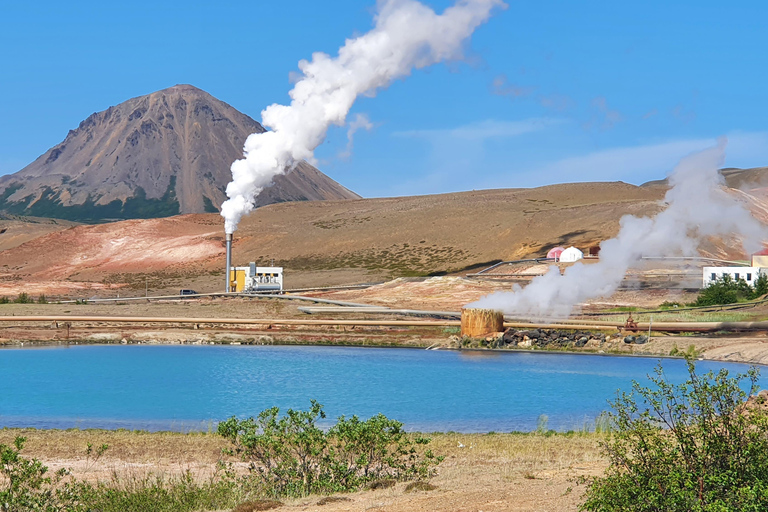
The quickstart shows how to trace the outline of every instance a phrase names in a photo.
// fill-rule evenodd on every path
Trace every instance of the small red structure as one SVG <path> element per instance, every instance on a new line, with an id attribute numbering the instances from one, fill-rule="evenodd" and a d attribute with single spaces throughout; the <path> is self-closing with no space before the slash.
<path id="1" fill-rule="evenodd" d="M 593 246 L 589 247 L 587 257 L 591 258 L 595 258 L 599 257 L 600 249 L 601 249 L 599 245 L 595 245 L 597 246 Z"/>
<path id="2" fill-rule="evenodd" d="M 554 260 L 559 261 L 561 253 L 565 250 L 563 247 L 558 246 L 549 250 L 547 254 L 547 258 L 556 259 Z"/>
<path id="3" fill-rule="evenodd" d="M 768 247 L 762 250 L 753 254 L 752 257 L 752 267 L 764 268 L 768 266 Z"/>

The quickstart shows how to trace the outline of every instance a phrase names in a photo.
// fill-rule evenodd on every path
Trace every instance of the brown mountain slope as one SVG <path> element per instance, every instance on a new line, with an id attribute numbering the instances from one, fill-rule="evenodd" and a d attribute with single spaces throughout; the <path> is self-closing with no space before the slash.
<path id="1" fill-rule="evenodd" d="M 40 218 L 7 216 L 0 215 L 0 252 L 12 248 L 50 233 L 64 230 L 76 225 L 76 223 L 52 219 L 44 219 Z"/>
<path id="2" fill-rule="evenodd" d="M 285 265 L 289 286 L 317 285 L 454 271 L 491 261 L 546 254 L 547 249 L 556 245 L 590 246 L 616 234 L 620 217 L 627 213 L 643 215 L 656 213 L 665 189 L 660 187 L 638 187 L 621 183 L 591 183 L 549 186 L 535 189 L 492 190 L 428 196 L 340 201 L 280 203 L 260 208 L 244 219 L 235 235 L 233 263 L 240 265 L 252 261 Z M 0 294 L 12 294 L 20 279 L 25 282 L 58 280 L 50 286 L 68 286 L 74 282 L 117 283 L 139 282 L 143 291 L 145 277 L 162 281 L 168 288 L 193 287 L 199 290 L 219 291 L 223 277 L 224 254 L 222 218 L 216 214 L 178 216 L 165 219 L 134 220 L 96 226 L 81 226 L 44 236 L 0 253 L 0 258 L 9 265 L 5 277 L 9 287 L 0 288 Z"/>
<path id="3" fill-rule="evenodd" d="M 286 286 L 295 287 L 344 284 L 396 277 L 458 271 L 497 260 L 507 260 L 545 255 L 548 249 L 557 245 L 585 248 L 617 235 L 620 217 L 626 214 L 653 215 L 661 209 L 665 186 L 634 186 L 618 182 L 566 184 L 532 189 L 489 190 L 426 196 L 338 201 L 281 203 L 262 207 L 243 219 L 235 235 L 233 263 L 238 266 L 253 260 L 265 265 L 273 261 L 286 268 Z M 0 296 L 34 289 L 36 293 L 92 293 L 71 291 L 132 284 L 143 291 L 146 282 L 156 292 L 192 287 L 200 291 L 221 291 L 224 272 L 223 220 L 217 214 L 199 214 L 147 220 L 132 220 L 94 226 L 82 225 L 40 237 L 0 253 Z M 701 249 L 703 254 L 732 259 L 745 259 L 739 245 L 727 240 L 707 241 Z M 762 222 L 768 224 L 768 194 L 732 190 Z"/>
<path id="4" fill-rule="evenodd" d="M 134 98 L 88 117 L 59 144 L 16 174 L 0 177 L 0 209 L 11 213 L 80 220 L 159 217 L 182 213 L 215 212 L 225 198 L 224 190 L 231 177 L 229 169 L 232 162 L 242 156 L 243 143 L 249 134 L 263 132 L 264 128 L 254 120 L 201 90 L 189 85 L 179 85 L 147 95 Z M 273 185 L 257 197 L 257 206 L 285 201 L 360 198 L 307 163 L 303 162 L 289 174 L 276 177 Z"/>

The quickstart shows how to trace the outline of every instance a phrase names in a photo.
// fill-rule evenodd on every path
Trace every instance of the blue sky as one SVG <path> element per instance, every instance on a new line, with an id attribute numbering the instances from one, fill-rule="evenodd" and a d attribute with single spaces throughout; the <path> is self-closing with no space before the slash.
<path id="1" fill-rule="evenodd" d="M 768 77 L 768 4 L 759 1 L 723 2 L 707 1 L 581 2 L 553 1 L 512 1 L 474 34 L 464 61 L 439 65 L 417 72 L 371 98 L 360 98 L 350 116 L 366 114 L 374 128 L 356 132 L 352 153 L 346 156 L 347 131 L 335 128 L 317 152 L 320 170 L 366 197 L 435 193 L 486 188 L 527 187 L 574 181 L 624 181 L 636 184 L 663 177 L 682 156 L 713 143 L 718 136 L 728 136 L 727 166 L 768 166 L 768 103 L 764 98 Z M 256 119 L 267 104 L 286 102 L 298 61 L 319 50 L 333 55 L 346 38 L 366 32 L 371 26 L 374 0 L 207 2 L 198 1 L 60 2 L 7 0 L 0 5 L 0 175 L 15 172 L 60 141 L 87 116 L 122 101 L 180 83 L 194 84 Z M 451 4 L 446 0 L 425 1 L 438 11 Z"/>

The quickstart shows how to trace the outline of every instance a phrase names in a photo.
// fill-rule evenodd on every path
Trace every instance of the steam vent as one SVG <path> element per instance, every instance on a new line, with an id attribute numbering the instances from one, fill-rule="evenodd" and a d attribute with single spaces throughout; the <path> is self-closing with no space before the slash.
<path id="1" fill-rule="evenodd" d="M 461 316 L 461 332 L 462 336 L 477 337 L 485 336 L 491 333 L 503 331 L 503 313 L 499 311 L 488 309 L 483 309 L 469 308 L 467 309 L 462 309 Z"/>

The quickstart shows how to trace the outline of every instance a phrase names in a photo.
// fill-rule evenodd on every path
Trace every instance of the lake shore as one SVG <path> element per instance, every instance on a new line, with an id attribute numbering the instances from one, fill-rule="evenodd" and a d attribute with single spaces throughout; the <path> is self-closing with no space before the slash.
<path id="1" fill-rule="evenodd" d="M 463 344 L 456 341 L 455 336 L 446 336 L 444 332 L 430 333 L 423 329 L 418 333 L 413 333 L 405 337 L 398 333 L 388 336 L 386 331 L 375 332 L 369 328 L 366 334 L 352 330 L 342 333 L 320 332 L 301 333 L 294 330 L 286 333 L 276 329 L 249 333 L 211 330 L 204 332 L 176 329 L 145 330 L 139 329 L 112 331 L 105 329 L 78 338 L 60 339 L 56 335 L 50 336 L 50 330 L 44 329 L 41 336 L 39 331 L 28 337 L 0 338 L 0 348 L 29 348 L 92 345 L 269 345 L 341 346 L 350 347 L 397 348 L 542 353 L 564 353 L 611 356 L 635 356 L 655 358 L 681 358 L 687 355 L 697 359 L 768 366 L 768 336 L 753 333 L 748 336 L 723 335 L 701 336 L 660 335 L 649 338 L 648 342 L 641 345 L 623 343 L 623 335 L 614 336 L 602 344 L 594 344 L 583 347 L 557 347 L 553 348 L 521 347 L 495 348 L 485 340 L 476 340 Z"/>

